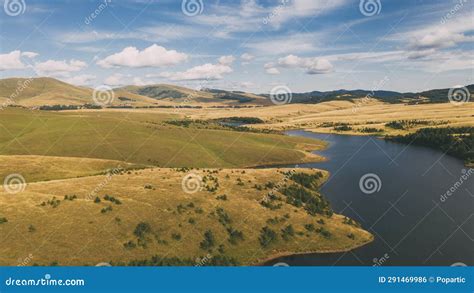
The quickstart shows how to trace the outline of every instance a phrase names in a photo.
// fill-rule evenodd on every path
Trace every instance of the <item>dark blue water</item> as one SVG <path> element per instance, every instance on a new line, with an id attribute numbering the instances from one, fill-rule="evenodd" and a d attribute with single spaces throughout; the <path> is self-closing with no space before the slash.
<path id="1" fill-rule="evenodd" d="M 289 131 L 289 135 L 310 137 L 328 141 L 331 145 L 325 150 L 319 153 L 329 159 L 325 162 L 299 165 L 299 167 L 310 167 L 328 170 L 331 174 L 329 180 L 322 186 L 321 191 L 330 202 L 336 213 L 343 214 L 360 222 L 364 228 L 375 236 L 374 242 L 365 246 L 346 253 L 322 254 L 313 254 L 285 257 L 270 261 L 269 265 L 279 262 L 284 262 L 290 265 L 366 265 L 371 266 L 375 264 L 390 265 L 431 265 L 450 266 L 456 262 L 474 266 L 474 174 L 467 176 L 473 171 L 465 167 L 462 161 L 432 149 L 393 143 L 372 137 L 319 134 L 302 131 Z M 374 193 L 366 194 L 360 189 L 360 179 L 366 174 L 376 174 L 381 181 L 375 183 Z M 442 195 L 455 185 L 455 192 L 445 200 L 441 200 Z M 469 178 L 458 184 L 463 174 Z"/>

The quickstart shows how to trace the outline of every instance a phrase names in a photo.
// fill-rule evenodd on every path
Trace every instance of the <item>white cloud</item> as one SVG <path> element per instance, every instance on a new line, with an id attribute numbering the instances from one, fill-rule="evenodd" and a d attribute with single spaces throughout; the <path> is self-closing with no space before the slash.
<path id="1" fill-rule="evenodd" d="M 72 60 L 68 61 L 64 60 L 48 60 L 44 62 L 36 63 L 34 66 L 35 71 L 40 75 L 49 75 L 66 76 L 70 73 L 79 71 L 88 66 L 86 63 L 82 61 L 72 59 Z"/>
<path id="2" fill-rule="evenodd" d="M 248 53 L 245 53 L 240 56 L 240 57 L 242 60 L 247 62 L 252 60 L 256 57 Z"/>
<path id="3" fill-rule="evenodd" d="M 230 73 L 233 71 L 231 67 L 221 64 L 212 64 L 208 63 L 206 64 L 194 67 L 183 72 L 180 72 L 162 75 L 163 77 L 167 77 L 171 80 L 216 80 L 223 78 L 223 74 Z"/>
<path id="4" fill-rule="evenodd" d="M 459 43 L 473 41 L 474 39 L 472 36 L 467 36 L 462 33 L 454 33 L 444 28 L 431 32 L 422 36 L 412 38 L 409 43 L 409 48 L 417 50 L 437 49 L 451 47 L 455 46 Z"/>
<path id="5" fill-rule="evenodd" d="M 296 0 L 272 1 L 275 5 L 267 7 L 258 4 L 256 0 L 243 0 L 238 4 L 227 4 L 220 3 L 220 4 L 208 9 L 207 13 L 189 19 L 199 25 L 203 25 L 220 28 L 213 32 L 214 36 L 224 38 L 228 38 L 232 33 L 241 32 L 252 32 L 262 27 L 265 27 L 273 30 L 281 28 L 283 24 L 296 18 L 313 17 L 329 12 L 348 3 L 348 0 Z"/>
<path id="6" fill-rule="evenodd" d="M 442 21 L 437 20 L 436 22 L 423 26 L 420 28 L 409 28 L 407 31 L 396 33 L 385 38 L 385 40 L 404 43 L 408 51 L 413 51 L 414 55 L 424 55 L 433 54 L 437 51 L 446 48 L 454 47 L 462 43 L 474 42 L 474 37 L 472 34 L 474 31 L 474 22 L 468 20 L 472 18 L 472 11 L 465 9 L 464 12 L 460 11 L 452 18 Z M 415 52 L 418 51 L 422 51 L 421 53 L 417 54 Z"/>
<path id="7" fill-rule="evenodd" d="M 278 66 L 286 68 L 300 68 L 305 69 L 307 74 L 323 74 L 331 72 L 333 70 L 333 66 L 330 61 L 324 58 L 319 58 L 315 57 L 309 58 L 303 58 L 293 55 L 289 55 L 278 59 Z"/>
<path id="8" fill-rule="evenodd" d="M 88 85 L 92 83 L 96 78 L 97 77 L 95 75 L 85 74 L 82 75 L 78 75 L 68 78 L 63 78 L 63 82 L 64 81 L 68 83 L 81 86 L 84 85 Z"/>
<path id="9" fill-rule="evenodd" d="M 16 50 L 6 54 L 0 54 L 0 71 L 6 70 L 10 70 L 23 69 L 26 67 L 22 62 L 20 58 L 21 56 L 21 51 L 17 50 Z"/>
<path id="10" fill-rule="evenodd" d="M 132 84 L 136 86 L 142 86 L 151 84 L 151 82 L 142 80 L 142 79 L 138 77 L 134 77 L 132 81 Z"/>
<path id="11" fill-rule="evenodd" d="M 28 58 L 34 58 L 38 56 L 39 54 L 35 52 L 23 52 L 22 51 L 21 56 L 24 56 Z"/>
<path id="12" fill-rule="evenodd" d="M 281 73 L 280 72 L 277 68 L 275 68 L 271 67 L 273 68 L 268 68 L 265 70 L 267 74 L 273 75 L 277 75 Z"/>
<path id="13" fill-rule="evenodd" d="M 255 86 L 256 85 L 252 82 L 244 81 L 245 82 L 241 82 L 240 87 L 247 88 L 251 88 Z"/>
<path id="14" fill-rule="evenodd" d="M 297 67 L 302 66 L 304 62 L 303 59 L 297 56 L 293 55 L 289 55 L 281 59 L 280 57 L 278 60 L 278 65 L 282 66 L 283 67 Z"/>
<path id="15" fill-rule="evenodd" d="M 64 43 L 71 44 L 90 43 L 99 41 L 116 40 L 143 40 L 151 42 L 169 42 L 175 40 L 199 37 L 203 31 L 195 26 L 172 24 L 160 24 L 150 26 L 137 28 L 136 30 L 125 32 L 103 31 L 93 30 L 77 32 L 67 32 L 61 33 L 56 36 L 57 41 Z"/>
<path id="16" fill-rule="evenodd" d="M 168 50 L 160 45 L 153 44 L 153 45 L 141 51 L 134 47 L 127 47 L 120 52 L 109 56 L 104 59 L 97 62 L 98 65 L 105 68 L 122 67 L 131 67 L 135 68 L 144 67 L 160 67 L 171 66 L 185 61 L 189 58 L 186 54 L 178 52 L 174 50 Z"/>
<path id="17" fill-rule="evenodd" d="M 225 65 L 230 65 L 235 61 L 235 57 L 231 56 L 233 55 L 227 55 L 229 56 L 224 56 L 220 57 L 218 61 L 219 61 L 220 64 Z"/>
<path id="18" fill-rule="evenodd" d="M 348 0 L 294 0 L 290 1 L 284 1 L 288 4 L 281 4 L 271 9 L 272 16 L 269 19 L 269 23 L 274 24 L 272 25 L 280 26 L 284 23 L 290 21 L 294 18 L 315 17 L 329 12 L 349 3 Z"/>
<path id="19" fill-rule="evenodd" d="M 104 84 L 111 86 L 116 86 L 125 85 L 125 83 L 123 79 L 125 76 L 122 74 L 116 73 L 108 77 L 104 80 Z"/>

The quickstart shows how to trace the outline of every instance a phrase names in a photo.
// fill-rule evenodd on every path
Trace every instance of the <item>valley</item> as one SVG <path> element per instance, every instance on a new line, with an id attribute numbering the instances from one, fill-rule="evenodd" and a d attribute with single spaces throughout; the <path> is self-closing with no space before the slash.
<path id="1" fill-rule="evenodd" d="M 364 225 L 332 209 L 329 195 L 321 193 L 319 188 L 331 178 L 329 172 L 313 167 L 291 168 L 282 166 L 317 163 L 328 161 L 320 153 L 328 147 L 328 142 L 310 137 L 285 135 L 286 130 L 302 129 L 312 132 L 379 136 L 414 135 L 425 128 L 464 129 L 459 134 L 468 137 L 462 143 L 471 144 L 468 134 L 474 123 L 474 103 L 455 105 L 451 103 L 427 102 L 424 96 L 414 103 L 415 95 L 408 101 L 386 101 L 382 98 L 353 96 L 326 96 L 324 101 L 275 105 L 264 95 L 207 89 L 195 90 L 169 85 L 142 87 L 131 86 L 113 89 L 111 103 L 107 105 L 94 105 L 92 89 L 72 86 L 50 78 L 41 78 L 30 81 L 14 98 L 10 93 L 23 79 L 0 80 L 0 96 L 4 104 L 0 112 L 0 174 L 5 183 L 0 190 L 0 265 L 15 266 L 20 259 L 32 254 L 34 258 L 29 265 L 92 266 L 102 262 L 117 265 L 260 265 L 273 258 L 297 254 L 347 252 L 372 242 L 375 236 Z M 462 155 L 471 156 L 468 150 L 462 149 Z M 450 136 L 455 142 L 458 136 Z"/>

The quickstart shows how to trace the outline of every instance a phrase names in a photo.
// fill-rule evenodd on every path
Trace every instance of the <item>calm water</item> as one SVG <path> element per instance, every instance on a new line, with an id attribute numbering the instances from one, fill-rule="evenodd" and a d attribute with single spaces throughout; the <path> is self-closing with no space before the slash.
<path id="1" fill-rule="evenodd" d="M 467 169 L 461 160 L 445 155 L 441 152 L 427 148 L 398 144 L 371 137 L 318 134 L 301 131 L 291 131 L 287 134 L 316 138 L 328 141 L 330 145 L 328 149 L 319 153 L 328 158 L 328 162 L 306 164 L 298 166 L 324 169 L 331 172 L 331 177 L 320 190 L 328 198 L 336 212 L 350 217 L 360 222 L 364 228 L 376 236 L 373 243 L 346 253 L 324 254 L 314 254 L 284 257 L 271 261 L 268 265 L 284 262 L 290 265 L 364 265 L 371 266 L 378 262 L 384 265 L 434 265 L 449 266 L 455 263 L 474 264 L 474 173 L 457 188 L 453 195 L 443 202 L 439 198 L 457 182 Z M 380 179 L 380 190 L 370 194 L 363 193 L 359 185 L 361 177 L 369 173 L 376 174 Z"/>

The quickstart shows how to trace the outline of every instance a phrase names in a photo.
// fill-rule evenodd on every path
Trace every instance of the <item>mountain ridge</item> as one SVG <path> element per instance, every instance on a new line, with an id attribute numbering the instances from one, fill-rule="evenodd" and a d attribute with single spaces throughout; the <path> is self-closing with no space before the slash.
<path id="1" fill-rule="evenodd" d="M 117 107 L 148 107 L 196 105 L 205 106 L 268 106 L 273 105 L 270 94 L 257 94 L 241 91 L 233 91 L 209 88 L 197 90 L 170 84 L 155 84 L 142 86 L 130 85 L 111 89 L 114 97 L 108 106 Z M 11 102 L 26 107 L 37 106 L 69 105 L 76 106 L 88 104 L 94 104 L 94 89 L 87 87 L 77 86 L 49 77 L 40 77 L 36 78 L 12 78 L 0 79 L 0 103 L 4 104 Z M 350 90 L 342 89 L 330 91 L 316 91 L 286 94 L 291 97 L 291 103 L 313 104 L 336 100 L 347 100 L 352 101 L 363 98 L 371 98 L 388 103 L 407 103 L 411 104 L 426 103 L 438 103 L 449 102 L 448 96 L 450 89 L 441 88 L 418 92 L 401 92 L 385 90 L 366 90 L 362 89 Z M 474 89 L 474 84 L 465 86 L 471 96 Z"/>

